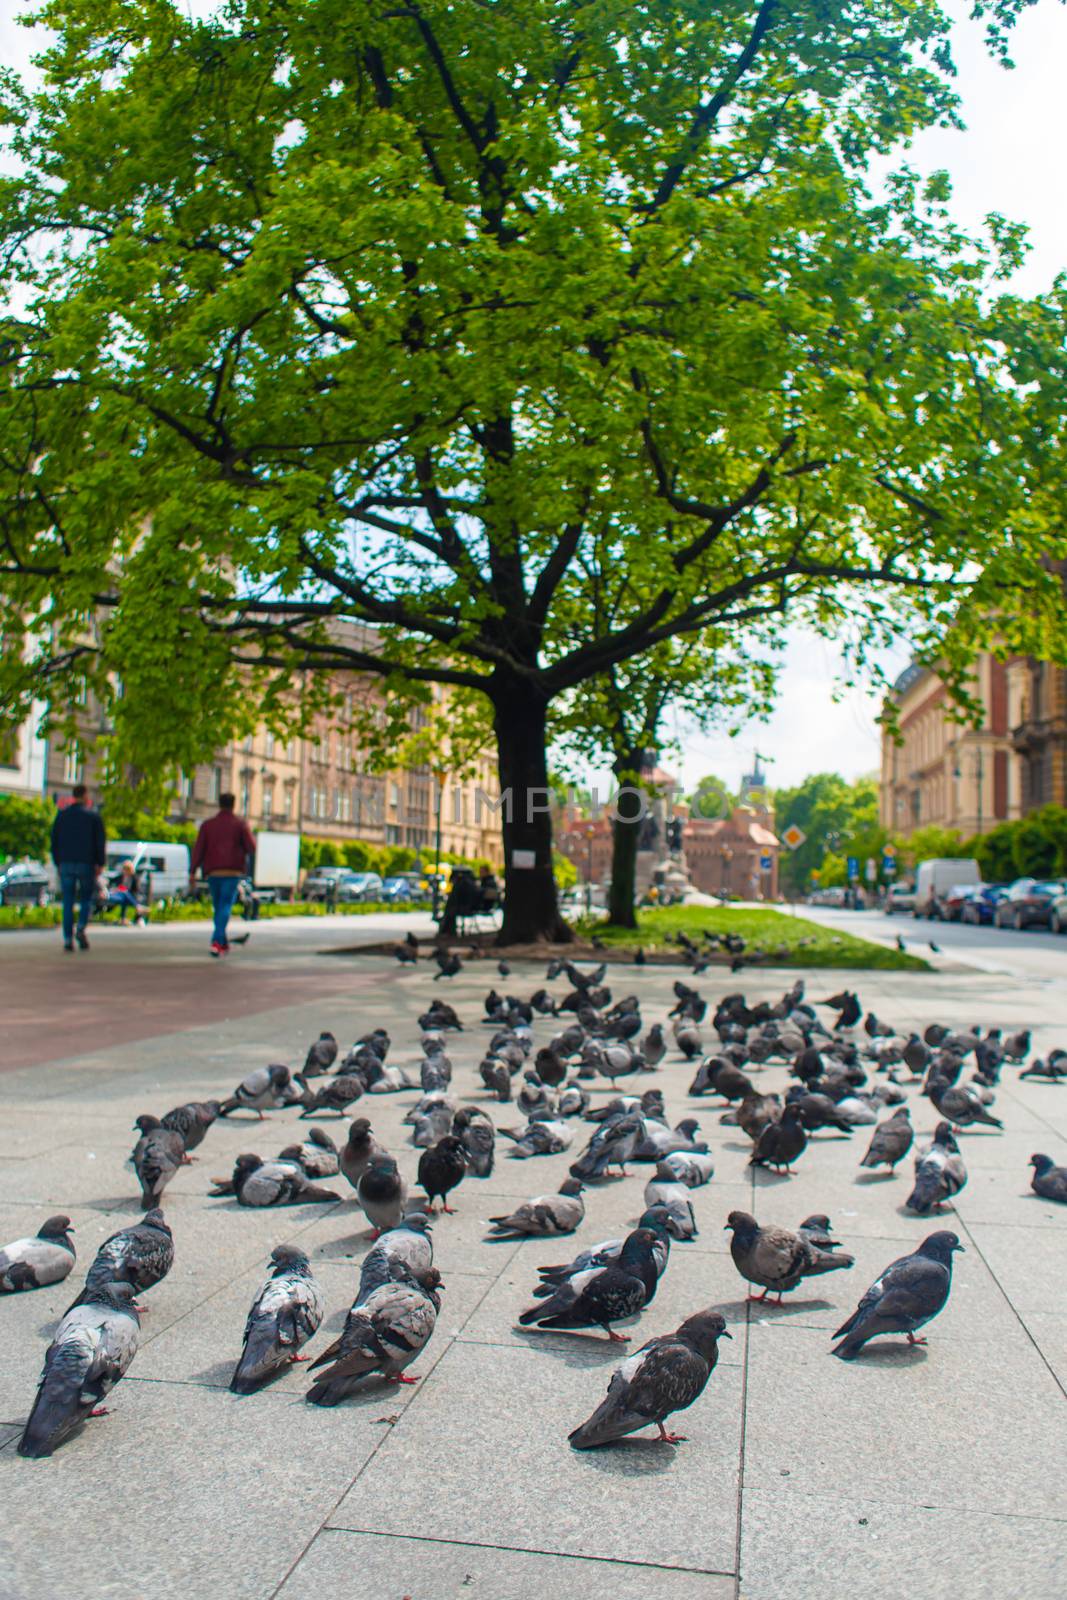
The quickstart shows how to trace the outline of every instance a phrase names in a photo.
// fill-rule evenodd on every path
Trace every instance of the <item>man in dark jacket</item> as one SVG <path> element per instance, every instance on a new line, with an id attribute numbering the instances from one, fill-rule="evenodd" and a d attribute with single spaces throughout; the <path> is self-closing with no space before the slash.
<path id="1" fill-rule="evenodd" d="M 249 862 L 255 851 L 255 841 L 246 821 L 235 815 L 235 796 L 227 793 L 219 796 L 219 813 L 201 823 L 193 851 L 190 870 L 190 888 L 194 887 L 198 869 L 208 884 L 214 911 L 214 923 L 210 954 L 216 958 L 228 952 L 227 926 L 241 879 L 249 870 Z"/>
<path id="2" fill-rule="evenodd" d="M 86 932 L 95 893 L 96 874 L 106 865 L 106 836 L 103 822 L 98 812 L 90 806 L 86 786 L 79 783 L 73 787 L 71 804 L 57 812 L 51 829 L 51 855 L 59 874 L 62 897 L 62 926 L 65 951 L 73 951 L 75 936 L 81 949 L 90 948 Z M 76 895 L 79 900 L 79 914 L 76 930 L 74 923 L 74 904 Z"/>

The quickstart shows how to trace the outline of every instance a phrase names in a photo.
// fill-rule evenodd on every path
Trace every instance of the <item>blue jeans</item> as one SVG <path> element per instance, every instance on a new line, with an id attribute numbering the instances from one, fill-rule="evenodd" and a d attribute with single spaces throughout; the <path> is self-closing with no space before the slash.
<path id="1" fill-rule="evenodd" d="M 236 876 L 214 876 L 207 879 L 212 902 L 214 915 L 213 942 L 224 947 L 228 945 L 227 934 L 227 925 L 238 892 L 239 880 Z"/>
<path id="2" fill-rule="evenodd" d="M 78 924 L 79 932 L 84 930 L 90 918 L 95 891 L 95 869 L 91 863 L 64 863 L 58 866 L 62 898 L 62 923 L 63 939 L 66 944 L 72 943 L 74 935 L 74 904 L 76 895 L 80 902 Z"/>

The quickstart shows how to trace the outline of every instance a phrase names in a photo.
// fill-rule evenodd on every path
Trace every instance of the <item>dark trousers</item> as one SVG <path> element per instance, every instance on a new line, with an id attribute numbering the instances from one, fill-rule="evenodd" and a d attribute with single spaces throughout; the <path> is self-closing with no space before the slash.
<path id="1" fill-rule="evenodd" d="M 84 930 L 90 918 L 95 891 L 95 870 L 91 863 L 65 863 L 58 866 L 62 898 L 62 926 L 64 943 L 71 944 L 74 936 L 74 904 L 76 896 L 80 902 L 77 927 L 80 931 Z"/>
<path id="2" fill-rule="evenodd" d="M 214 915 L 213 942 L 223 947 L 227 946 L 227 926 L 237 894 L 240 880 L 235 876 L 212 876 L 207 879 L 212 902 Z"/>

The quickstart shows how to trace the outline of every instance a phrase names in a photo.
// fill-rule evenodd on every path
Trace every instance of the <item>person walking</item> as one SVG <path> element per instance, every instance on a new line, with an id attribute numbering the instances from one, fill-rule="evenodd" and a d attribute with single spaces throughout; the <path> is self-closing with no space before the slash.
<path id="1" fill-rule="evenodd" d="M 57 811 L 51 830 L 51 854 L 59 875 L 62 898 L 62 925 L 64 950 L 74 951 L 76 938 L 78 946 L 85 951 L 90 947 L 86 931 L 95 895 L 97 874 L 106 866 L 106 833 L 101 815 L 90 805 L 86 785 L 79 783 L 73 787 L 71 804 Z M 75 897 L 79 902 L 77 927 L 74 922 Z"/>
<path id="2" fill-rule="evenodd" d="M 255 841 L 246 821 L 235 814 L 235 796 L 229 792 L 219 795 L 219 813 L 201 823 L 194 846 L 190 868 L 190 889 L 194 889 L 198 870 L 207 882 L 211 897 L 214 915 L 211 955 L 216 958 L 228 953 L 227 925 L 237 896 L 240 880 L 249 871 L 249 859 L 255 854 Z"/>

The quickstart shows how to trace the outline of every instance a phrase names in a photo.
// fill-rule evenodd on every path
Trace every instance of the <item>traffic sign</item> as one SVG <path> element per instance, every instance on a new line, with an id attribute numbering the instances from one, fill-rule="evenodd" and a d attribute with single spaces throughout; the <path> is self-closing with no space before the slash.
<path id="1" fill-rule="evenodd" d="M 782 834 L 783 842 L 792 850 L 796 850 L 806 842 L 807 836 L 797 825 L 793 824 Z"/>
<path id="2" fill-rule="evenodd" d="M 847 858 L 847 874 L 849 881 L 854 881 L 858 879 L 859 875 L 859 866 L 858 859 L 851 856 Z"/>
<path id="3" fill-rule="evenodd" d="M 773 864 L 772 857 L 768 855 L 762 855 L 759 859 L 759 863 L 761 871 L 771 871 Z"/>
<path id="4" fill-rule="evenodd" d="M 874 858 L 867 858 L 865 864 L 865 874 L 866 880 L 870 883 L 875 882 L 877 875 L 877 865 Z"/>
<path id="5" fill-rule="evenodd" d="M 884 876 L 891 877 L 895 875 L 896 868 L 895 859 L 891 856 L 883 854 L 882 863 L 882 871 Z"/>
<path id="6" fill-rule="evenodd" d="M 882 854 L 883 858 L 894 859 L 897 853 L 897 847 L 890 843 L 888 843 L 883 846 Z"/>

